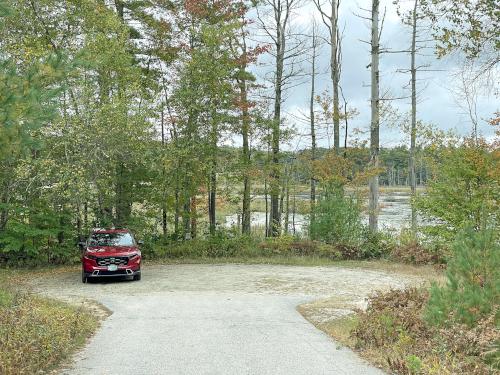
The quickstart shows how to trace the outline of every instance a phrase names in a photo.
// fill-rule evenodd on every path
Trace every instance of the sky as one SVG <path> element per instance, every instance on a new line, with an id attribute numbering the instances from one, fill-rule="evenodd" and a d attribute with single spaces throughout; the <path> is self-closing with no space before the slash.
<path id="1" fill-rule="evenodd" d="M 370 62 L 369 45 L 360 40 L 370 41 L 369 22 L 356 15 L 368 15 L 359 8 L 370 9 L 371 0 L 342 0 L 339 16 L 340 28 L 345 28 L 342 46 L 343 55 L 341 85 L 349 105 L 356 108 L 360 114 L 350 121 L 349 127 L 368 131 L 370 118 L 370 69 L 366 67 Z M 441 129 L 448 130 L 453 129 L 460 135 L 471 134 L 472 123 L 464 108 L 459 105 L 460 101 L 456 93 L 460 80 L 457 73 L 461 58 L 457 55 L 438 60 L 430 47 L 425 56 L 417 57 L 417 65 L 428 64 L 431 71 L 419 73 L 418 119 L 426 123 L 431 123 Z M 284 149 L 303 149 L 309 146 L 308 123 L 296 119 L 309 111 L 310 82 L 309 78 L 298 79 L 293 88 L 286 93 L 286 99 L 283 106 L 287 125 L 295 127 L 299 134 Z M 390 97 L 407 97 L 411 92 L 402 88 L 409 83 L 410 75 L 396 72 L 400 69 L 407 69 L 410 64 L 409 54 L 397 54 L 391 53 L 382 55 L 380 60 L 381 92 L 389 92 Z M 381 13 L 386 9 L 386 14 L 381 41 L 382 48 L 387 47 L 396 50 L 407 49 L 410 45 L 410 29 L 402 23 L 391 0 L 381 0 Z M 495 130 L 485 122 L 500 110 L 499 97 L 487 92 L 479 95 L 477 102 L 477 110 L 479 121 L 479 132 L 487 138 L 492 138 Z M 329 88 L 331 94 L 331 83 L 329 69 L 329 45 L 324 45 L 317 60 L 321 74 L 316 77 L 316 88 L 318 95 Z M 320 16 L 312 2 L 296 11 L 294 19 L 295 26 L 306 30 L 311 27 L 313 17 L 317 19 L 322 32 L 327 33 L 321 21 Z M 390 147 L 409 143 L 407 137 L 398 128 L 382 122 L 380 142 L 382 147 Z M 272 71 L 271 56 L 263 56 L 260 61 L 261 65 L 254 69 L 254 73 L 261 80 Z M 392 105 L 401 113 L 410 111 L 410 98 L 391 101 Z M 329 145 L 328 139 L 324 138 L 319 141 L 319 145 L 325 147 Z M 303 63 L 302 67 L 305 72 L 310 71 L 310 63 Z M 249 36 L 259 40 L 259 34 L 256 30 L 254 35 Z M 495 78 L 498 92 L 498 74 Z M 406 6 L 411 6 L 412 1 L 408 1 Z M 367 138 L 368 134 L 360 137 Z"/>

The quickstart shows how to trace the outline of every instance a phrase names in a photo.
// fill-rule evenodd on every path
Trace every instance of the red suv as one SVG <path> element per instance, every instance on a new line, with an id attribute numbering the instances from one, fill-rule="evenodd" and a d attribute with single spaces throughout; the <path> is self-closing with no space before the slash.
<path id="1" fill-rule="evenodd" d="M 86 242 L 80 243 L 82 247 L 82 282 L 86 283 L 89 278 L 131 276 L 135 280 L 141 280 L 141 253 L 138 245 L 142 244 L 142 241 L 136 242 L 131 232 L 125 229 L 94 229 Z"/>

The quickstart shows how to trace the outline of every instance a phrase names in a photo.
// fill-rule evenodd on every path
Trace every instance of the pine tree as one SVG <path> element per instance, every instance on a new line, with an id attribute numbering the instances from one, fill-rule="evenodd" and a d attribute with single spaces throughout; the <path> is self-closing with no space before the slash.
<path id="1" fill-rule="evenodd" d="M 500 305 L 500 246 L 498 232 L 491 228 L 485 229 L 480 232 L 475 231 L 472 227 L 460 233 L 453 246 L 453 256 L 448 263 L 447 276 L 447 282 L 446 286 L 433 285 L 426 316 L 428 322 L 434 324 L 443 324 L 450 320 L 471 326 L 482 317 L 490 313 L 492 309 Z M 497 324 L 500 324 L 500 314 L 497 313 Z"/>

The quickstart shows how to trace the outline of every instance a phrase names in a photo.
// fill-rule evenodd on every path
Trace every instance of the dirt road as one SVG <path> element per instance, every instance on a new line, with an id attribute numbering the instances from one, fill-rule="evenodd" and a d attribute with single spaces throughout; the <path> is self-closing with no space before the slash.
<path id="1" fill-rule="evenodd" d="M 33 285 L 38 292 L 74 302 L 96 300 L 112 311 L 86 348 L 76 356 L 73 365 L 64 370 L 63 374 L 215 374 L 248 375 L 281 374 L 383 374 L 380 370 L 369 366 L 348 349 L 339 347 L 335 342 L 304 319 L 296 310 L 298 305 L 318 300 L 328 300 L 324 313 L 329 316 L 345 314 L 352 308 L 363 304 L 366 296 L 373 291 L 418 282 L 416 278 L 392 275 L 381 271 L 335 267 L 309 267 L 266 265 L 173 265 L 144 267 L 142 282 L 110 281 L 82 284 L 78 272 L 67 272 L 36 279 Z"/>

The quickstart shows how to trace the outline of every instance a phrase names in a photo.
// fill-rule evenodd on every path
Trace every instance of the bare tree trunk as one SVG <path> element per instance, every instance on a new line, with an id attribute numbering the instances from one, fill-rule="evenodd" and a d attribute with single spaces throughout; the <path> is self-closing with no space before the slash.
<path id="1" fill-rule="evenodd" d="M 265 236 L 267 237 L 270 235 L 269 230 L 269 210 L 268 197 L 268 193 L 267 178 L 265 178 L 264 183 L 265 206 Z"/>
<path id="2" fill-rule="evenodd" d="M 415 163 L 416 141 L 416 131 L 417 121 L 416 114 L 417 110 L 416 91 L 416 77 L 417 73 L 416 60 L 416 46 L 417 24 L 417 12 L 418 0 L 415 0 L 412 18 L 412 35 L 411 58 L 411 91 L 412 89 L 411 97 L 412 104 L 411 115 L 411 133 L 410 156 L 409 161 L 410 177 L 411 193 L 414 199 L 416 195 L 416 176 Z M 411 206 L 411 221 L 412 229 L 415 233 L 417 225 L 417 214 L 413 203 Z"/>
<path id="3" fill-rule="evenodd" d="M 347 159 L 347 154 L 348 136 L 348 128 L 349 130 L 348 123 L 349 118 L 348 111 L 348 103 L 345 97 L 341 86 L 340 89 L 342 96 L 344 104 L 344 115 L 345 125 L 344 144 L 344 152 L 343 157 Z"/>
<path id="4" fill-rule="evenodd" d="M 372 21 L 371 28 L 371 116 L 370 139 L 370 167 L 374 169 L 378 169 L 379 163 L 379 106 L 380 102 L 379 93 L 379 56 L 380 52 L 379 41 L 379 0 L 372 0 L 372 8 L 371 17 Z M 369 227 L 372 232 L 378 232 L 378 223 L 379 177 L 378 172 L 369 180 Z"/>
<path id="5" fill-rule="evenodd" d="M 330 47 L 330 69 L 333 93 L 333 121 L 334 150 L 337 155 L 340 151 L 340 106 L 339 93 L 340 71 L 339 39 L 338 16 L 340 1 L 338 0 L 329 0 L 328 4 L 330 8 L 330 14 L 327 14 L 324 9 L 325 5 L 321 0 L 314 0 L 314 3 L 321 14 L 324 23 L 327 27 L 329 31 L 330 37 L 329 43 Z"/>
<path id="6" fill-rule="evenodd" d="M 191 237 L 192 239 L 196 238 L 197 234 L 197 198 L 195 194 L 191 199 Z"/>
<path id="7" fill-rule="evenodd" d="M 288 234 L 289 230 L 289 198 L 290 196 L 289 191 L 290 175 L 289 177 L 290 169 L 289 165 L 285 173 L 286 174 L 285 191 L 285 213 L 284 211 L 285 216 L 284 221 L 284 226 L 285 234 Z"/>
<path id="8" fill-rule="evenodd" d="M 190 198 L 188 191 L 185 195 L 184 200 L 183 217 L 182 215 L 183 223 L 183 228 L 184 232 L 183 235 L 184 239 L 190 239 L 191 236 L 190 227 L 191 222 L 190 217 L 191 216 L 190 209 Z"/>
<path id="9" fill-rule="evenodd" d="M 176 178 L 175 199 L 175 206 L 174 227 L 174 231 L 176 235 L 176 238 L 179 233 L 179 226 L 180 210 L 181 212 L 180 205 L 180 199 L 179 184 L 179 180 L 178 173 L 176 173 Z"/>
<path id="10" fill-rule="evenodd" d="M 212 157 L 210 169 L 209 184 L 209 230 L 211 235 L 215 235 L 216 225 L 216 202 L 217 180 L 217 126 L 214 119 L 213 119 L 211 139 Z"/>
<path id="11" fill-rule="evenodd" d="M 279 206 L 280 182 L 280 165 L 279 161 L 280 143 L 280 139 L 282 92 L 283 75 L 284 69 L 285 46 L 286 42 L 284 30 L 285 29 L 282 18 L 282 10 L 279 6 L 275 11 L 275 15 L 277 28 L 276 43 L 277 50 L 275 62 L 276 66 L 275 85 L 274 112 L 272 127 L 271 149 L 272 155 L 271 171 L 270 175 L 271 195 L 271 236 L 275 237 L 280 235 L 281 230 L 280 226 L 281 218 Z"/>
<path id="12" fill-rule="evenodd" d="M 242 155 L 244 168 L 243 175 L 243 184 L 244 186 L 242 208 L 242 234 L 249 235 L 251 230 L 250 224 L 251 220 L 250 205 L 251 201 L 250 192 L 251 187 L 250 182 L 250 166 L 251 160 L 249 144 L 249 137 L 250 119 L 248 111 L 248 104 L 246 82 L 243 80 L 240 84 L 240 91 L 243 109 L 242 110 L 242 132 L 243 144 Z"/>
<path id="13" fill-rule="evenodd" d="M 310 120 L 311 142 L 311 167 L 310 190 L 310 222 L 313 226 L 315 219 L 314 212 L 315 208 L 316 196 L 316 179 L 315 172 L 316 150 L 317 147 L 316 142 L 315 115 L 314 111 L 315 89 L 316 68 L 317 48 L 317 44 L 316 25 L 314 24 L 312 29 L 313 33 L 312 38 L 312 54 L 311 81 L 310 104 Z"/>
<path id="14" fill-rule="evenodd" d="M 162 168 L 162 222 L 163 238 L 166 239 L 167 235 L 167 217 L 166 196 L 166 183 L 165 179 L 166 177 L 166 173 L 164 163 L 162 162 L 163 167 Z M 162 154 L 163 156 L 165 145 L 165 139 L 164 116 L 164 112 L 162 108 L 161 115 L 161 124 Z"/>

